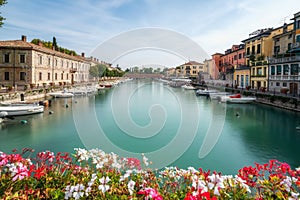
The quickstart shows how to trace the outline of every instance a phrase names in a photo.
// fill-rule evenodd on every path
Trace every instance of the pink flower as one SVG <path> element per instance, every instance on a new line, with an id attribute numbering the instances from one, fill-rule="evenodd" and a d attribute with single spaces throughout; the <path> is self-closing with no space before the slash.
<path id="1" fill-rule="evenodd" d="M 28 166 L 26 166 L 21 163 L 17 163 L 16 169 L 15 167 L 13 173 L 14 174 L 15 174 L 12 180 L 15 181 L 18 179 L 21 180 L 25 177 L 28 177 L 29 175 L 29 171 L 27 167 Z"/>
<path id="2" fill-rule="evenodd" d="M 0 153 L 0 166 L 3 166 L 7 164 L 8 162 L 8 157 L 5 153 L 1 152 Z"/>
<path id="3" fill-rule="evenodd" d="M 153 199 L 154 200 L 163 200 L 162 196 L 160 195 L 159 194 L 155 189 L 151 188 L 146 188 L 143 190 L 141 190 L 137 193 L 140 194 L 145 195 L 145 199 L 148 199 L 149 197 Z"/>

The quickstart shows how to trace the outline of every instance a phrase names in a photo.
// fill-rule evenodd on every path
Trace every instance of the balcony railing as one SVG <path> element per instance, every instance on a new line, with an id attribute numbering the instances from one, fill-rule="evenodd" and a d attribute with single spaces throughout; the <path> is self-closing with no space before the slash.
<path id="1" fill-rule="evenodd" d="M 289 62 L 300 61 L 300 56 L 290 56 L 292 57 L 278 58 L 271 58 L 269 62 L 271 64 L 284 63 Z"/>
<path id="2" fill-rule="evenodd" d="M 269 79 L 272 80 L 287 81 L 300 81 L 300 76 L 298 75 L 271 75 L 270 74 Z"/>
<path id="3" fill-rule="evenodd" d="M 251 65 L 254 66 L 261 66 L 266 65 L 269 63 L 266 61 L 255 61 L 251 62 Z"/>
<path id="4" fill-rule="evenodd" d="M 76 73 L 77 72 L 77 68 L 71 68 L 70 71 L 70 73 Z"/>

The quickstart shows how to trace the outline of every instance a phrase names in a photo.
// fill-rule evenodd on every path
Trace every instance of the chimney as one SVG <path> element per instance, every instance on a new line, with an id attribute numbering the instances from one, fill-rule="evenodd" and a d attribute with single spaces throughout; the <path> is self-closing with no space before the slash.
<path id="1" fill-rule="evenodd" d="M 85 56 L 85 53 L 83 52 L 82 51 L 81 55 L 84 59 Z"/>
<path id="2" fill-rule="evenodd" d="M 42 41 L 38 40 L 38 46 L 43 46 Z"/>
<path id="3" fill-rule="evenodd" d="M 22 41 L 26 42 L 27 41 L 27 37 L 24 35 L 23 34 L 21 38 L 22 40 Z"/>

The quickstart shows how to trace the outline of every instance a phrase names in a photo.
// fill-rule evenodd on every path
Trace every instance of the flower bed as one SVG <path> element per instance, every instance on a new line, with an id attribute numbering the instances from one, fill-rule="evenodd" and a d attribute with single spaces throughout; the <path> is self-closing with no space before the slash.
<path id="1" fill-rule="evenodd" d="M 179 169 L 175 167 L 167 167 L 162 170 L 153 170 L 147 169 L 149 163 L 147 158 L 142 154 L 142 162 L 135 158 L 123 158 L 113 153 L 108 154 L 98 149 L 87 150 L 83 149 L 75 149 L 76 154 L 71 157 L 66 153 L 59 153 L 55 154 L 49 151 L 39 152 L 32 158 L 33 150 L 29 149 L 24 149 L 21 153 L 6 154 L 0 151 L 0 198 L 3 199 L 154 199 L 158 200 L 165 199 L 182 199 L 187 200 L 210 199 L 298 199 L 300 187 L 300 167 L 294 170 L 287 164 L 274 160 L 270 160 L 269 163 L 245 167 L 239 170 L 237 176 L 227 175 L 223 175 L 217 172 L 203 171 L 201 168 L 197 170 L 191 167 L 187 169 Z"/>

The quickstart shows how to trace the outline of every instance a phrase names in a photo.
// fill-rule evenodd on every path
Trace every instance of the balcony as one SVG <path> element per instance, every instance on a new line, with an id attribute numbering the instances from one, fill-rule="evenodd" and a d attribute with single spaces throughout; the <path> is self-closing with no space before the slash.
<path id="1" fill-rule="evenodd" d="M 284 81 L 300 81 L 300 76 L 298 75 L 270 75 L 269 78 L 269 80 L 273 80 Z"/>
<path id="2" fill-rule="evenodd" d="M 291 62 L 300 61 L 300 56 L 290 56 L 292 57 L 277 58 L 271 58 L 269 62 L 271 63 L 269 64 L 275 64 L 284 63 Z"/>
<path id="3" fill-rule="evenodd" d="M 251 66 L 263 66 L 268 64 L 268 62 L 266 61 L 253 61 L 252 63 L 251 61 Z"/>
<path id="4" fill-rule="evenodd" d="M 70 71 L 70 73 L 76 73 L 77 72 L 77 68 L 71 68 Z"/>

